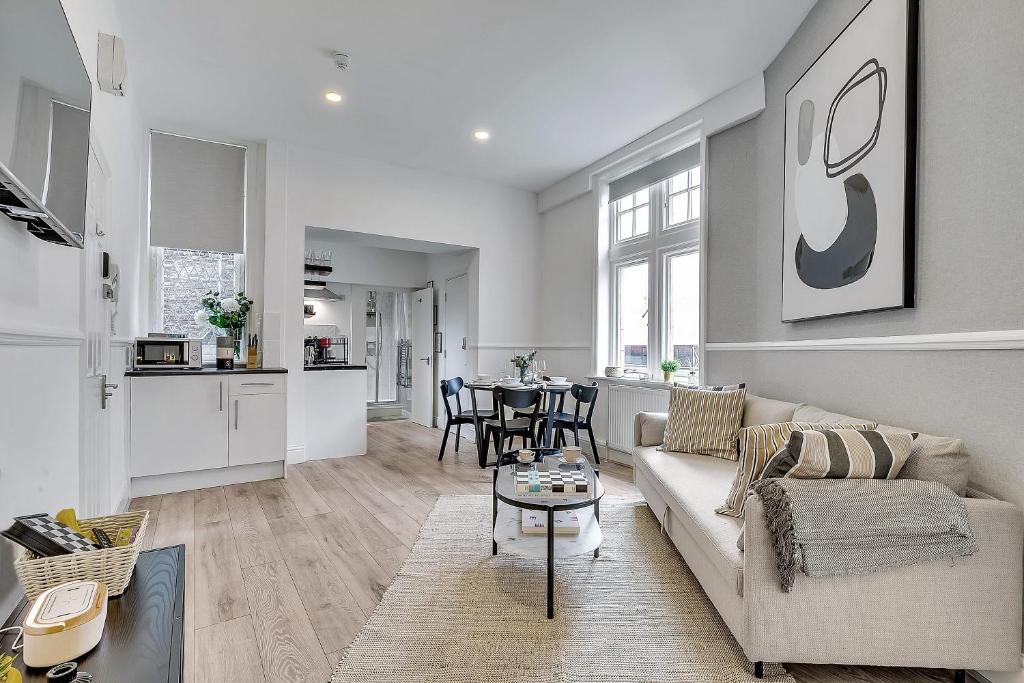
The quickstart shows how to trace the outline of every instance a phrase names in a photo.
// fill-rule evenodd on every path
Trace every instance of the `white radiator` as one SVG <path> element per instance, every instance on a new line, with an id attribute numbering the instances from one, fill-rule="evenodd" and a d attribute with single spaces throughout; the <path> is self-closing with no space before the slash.
<path id="1" fill-rule="evenodd" d="M 623 385 L 612 384 L 608 390 L 608 433 L 607 444 L 608 448 L 630 453 L 633 447 L 633 427 L 635 415 L 640 412 L 666 412 L 670 392 L 663 389 L 652 389 Z"/>

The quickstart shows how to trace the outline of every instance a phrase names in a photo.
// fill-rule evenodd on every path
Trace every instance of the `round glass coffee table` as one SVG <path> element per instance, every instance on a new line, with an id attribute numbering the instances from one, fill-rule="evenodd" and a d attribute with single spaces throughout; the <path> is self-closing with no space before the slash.
<path id="1" fill-rule="evenodd" d="M 599 525 L 600 512 L 599 503 L 605 492 L 597 472 L 584 458 L 574 463 L 566 463 L 559 448 L 537 448 L 534 463 L 520 464 L 516 457 L 518 451 L 502 453 L 494 472 L 492 506 L 492 553 L 496 555 L 498 550 L 526 558 L 547 559 L 547 618 L 554 617 L 554 561 L 556 557 L 569 557 L 591 552 L 598 558 L 603 537 Z M 546 520 L 546 530 L 540 533 L 528 533 L 523 529 L 522 514 L 524 510 L 539 511 Z M 556 513 L 574 511 L 578 519 L 579 529 L 577 533 L 565 534 L 556 533 Z M 551 487 L 546 486 L 549 480 L 554 482 Z"/>

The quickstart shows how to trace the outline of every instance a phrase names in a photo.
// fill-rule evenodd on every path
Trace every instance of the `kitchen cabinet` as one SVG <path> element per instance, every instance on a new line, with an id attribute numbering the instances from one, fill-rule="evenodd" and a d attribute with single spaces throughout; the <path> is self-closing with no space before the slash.
<path id="1" fill-rule="evenodd" d="M 137 477 L 224 467 L 228 466 L 228 377 L 215 376 L 178 376 L 133 378 L 131 389 L 131 477 Z"/>
<path id="2" fill-rule="evenodd" d="M 280 393 L 268 393 L 256 394 L 248 393 L 232 396 L 232 408 L 231 423 L 228 433 L 228 461 L 231 466 L 277 461 L 282 460 L 286 451 L 286 435 L 281 422 L 284 418 L 286 409 L 285 395 Z"/>
<path id="3" fill-rule="evenodd" d="M 283 476 L 287 447 L 287 376 L 281 369 L 220 371 L 206 369 L 201 371 L 178 371 L 159 374 L 155 371 L 130 371 L 130 464 L 132 497 L 251 481 Z"/>

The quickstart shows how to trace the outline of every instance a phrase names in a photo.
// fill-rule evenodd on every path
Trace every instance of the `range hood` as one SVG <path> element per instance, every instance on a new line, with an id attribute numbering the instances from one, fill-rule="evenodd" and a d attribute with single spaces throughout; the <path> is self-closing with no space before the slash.
<path id="1" fill-rule="evenodd" d="M 28 232 L 41 240 L 64 246 L 69 246 L 80 249 L 84 248 L 84 234 L 70 230 L 37 200 L 34 195 L 0 162 L 0 212 L 13 220 L 26 223 Z"/>
<path id="2" fill-rule="evenodd" d="M 322 282 L 308 279 L 304 281 L 304 298 L 312 300 L 337 300 L 344 301 L 346 297 L 346 293 L 340 293 L 332 289 L 332 283 Z"/>

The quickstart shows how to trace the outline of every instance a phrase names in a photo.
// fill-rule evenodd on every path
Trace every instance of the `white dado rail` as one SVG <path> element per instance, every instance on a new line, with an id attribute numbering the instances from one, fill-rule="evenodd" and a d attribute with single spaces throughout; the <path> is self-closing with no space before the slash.
<path id="1" fill-rule="evenodd" d="M 994 331 L 960 332 L 866 337 L 746 342 L 709 342 L 704 346 L 707 351 L 940 351 L 983 350 L 1024 350 L 1024 330 L 998 330 Z"/>
<path id="2" fill-rule="evenodd" d="M 7 327 L 0 327 L 0 346 L 79 346 L 84 342 L 85 334 L 79 330 L 35 327 L 29 328 Z"/>

